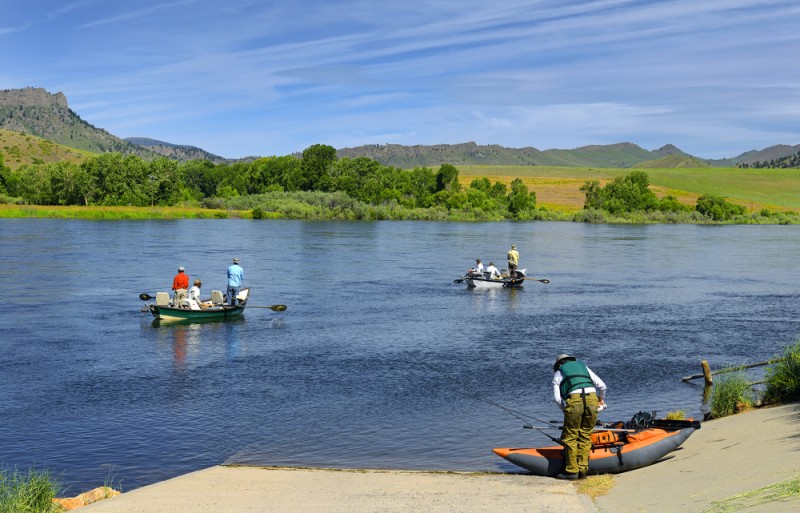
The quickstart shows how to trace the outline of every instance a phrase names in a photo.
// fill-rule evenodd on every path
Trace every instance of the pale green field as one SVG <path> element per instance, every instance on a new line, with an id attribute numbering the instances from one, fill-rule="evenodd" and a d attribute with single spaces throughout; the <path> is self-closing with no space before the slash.
<path id="1" fill-rule="evenodd" d="M 665 169 L 642 169 L 649 175 L 651 187 L 659 197 L 670 194 L 693 206 L 698 196 L 705 194 L 724 197 L 731 201 L 745 206 L 751 211 L 767 208 L 774 211 L 800 211 L 800 169 L 675 168 Z M 578 168 L 527 166 L 459 166 L 459 175 L 461 183 L 466 186 L 475 178 L 485 176 L 493 182 L 498 181 L 508 184 L 515 178 L 520 177 L 531 191 L 537 192 L 537 204 L 560 210 L 579 210 L 583 204 L 584 197 L 579 189 L 587 180 L 596 180 L 604 184 L 618 176 L 624 176 L 636 169 Z"/>
<path id="2" fill-rule="evenodd" d="M 31 205 L 0 204 L 0 218 L 70 218 L 104 220 L 126 219 L 130 220 L 139 219 L 184 219 L 229 218 L 246 217 L 250 212 L 229 211 L 195 208 L 171 207 L 139 207 L 117 206 L 53 206 Z"/>

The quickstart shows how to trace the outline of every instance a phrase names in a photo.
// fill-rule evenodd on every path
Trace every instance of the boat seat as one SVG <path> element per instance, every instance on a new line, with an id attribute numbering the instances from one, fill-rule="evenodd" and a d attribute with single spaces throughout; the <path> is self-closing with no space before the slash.
<path id="1" fill-rule="evenodd" d="M 223 295 L 221 291 L 217 290 L 212 290 L 211 293 L 211 301 L 212 305 L 220 305 L 224 304 Z"/>
<path id="2" fill-rule="evenodd" d="M 244 289 L 246 290 L 242 290 L 237 294 L 236 299 L 241 302 L 245 302 L 247 299 L 249 293 L 249 289 Z"/>
<path id="3" fill-rule="evenodd" d="M 157 292 L 156 295 L 156 305 L 159 306 L 169 306 L 170 301 L 170 297 L 168 293 L 164 292 Z"/>

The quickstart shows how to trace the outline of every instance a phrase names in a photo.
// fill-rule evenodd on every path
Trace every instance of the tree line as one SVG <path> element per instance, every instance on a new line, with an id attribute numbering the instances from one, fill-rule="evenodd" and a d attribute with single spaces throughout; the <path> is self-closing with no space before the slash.
<path id="1" fill-rule="evenodd" d="M 784 169 L 789 168 L 800 168 L 800 152 L 793 153 L 794 154 L 779 158 L 762 161 L 756 161 L 752 163 L 741 163 L 736 167 L 743 168 L 754 168 L 758 169 L 765 168 L 780 168 Z"/>
<path id="2" fill-rule="evenodd" d="M 507 186 L 484 177 L 475 179 L 465 188 L 459 183 L 459 171 L 451 164 L 443 164 L 436 170 L 424 167 L 407 170 L 384 165 L 367 157 L 337 158 L 334 147 L 318 144 L 309 147 L 299 155 L 261 158 L 248 162 L 216 164 L 206 160 L 195 160 L 182 163 L 165 158 L 147 161 L 137 156 L 114 153 L 99 154 L 79 164 L 64 161 L 25 165 L 15 172 L 4 166 L 0 157 L 0 193 L 35 205 L 162 206 L 193 206 L 225 211 L 249 211 L 252 218 L 469 220 L 532 219 L 601 222 L 677 223 L 744 222 L 797 223 L 800 217 L 792 213 L 773 213 L 763 210 L 749 219 L 743 207 L 716 196 L 702 194 L 694 206 L 686 205 L 670 194 L 659 199 L 650 188 L 649 174 L 639 170 L 620 176 L 603 186 L 597 181 L 586 181 L 580 190 L 586 195 L 583 211 L 573 213 L 553 212 L 536 206 L 536 196 L 518 177 Z"/>
<path id="3" fill-rule="evenodd" d="M 78 164 L 63 161 L 52 163 L 26 165 L 13 172 L 5 168 L 0 174 L 0 191 L 29 203 L 41 205 L 98 205 L 165 206 L 184 205 L 217 206 L 222 201 L 236 197 L 269 193 L 306 191 L 341 192 L 358 201 L 373 205 L 396 204 L 408 209 L 421 208 L 469 209 L 496 217 L 530 220 L 536 209 L 536 197 L 520 179 L 514 179 L 509 188 L 499 182 L 492 184 L 485 178 L 474 180 L 469 187 L 463 188 L 458 181 L 458 169 L 446 163 L 435 170 L 425 167 L 408 170 L 383 165 L 367 157 L 337 158 L 334 147 L 318 144 L 305 149 L 300 156 L 270 157 L 230 164 L 214 164 L 203 159 L 181 163 L 165 158 L 158 158 L 148 162 L 137 156 L 114 153 L 103 153 Z"/>

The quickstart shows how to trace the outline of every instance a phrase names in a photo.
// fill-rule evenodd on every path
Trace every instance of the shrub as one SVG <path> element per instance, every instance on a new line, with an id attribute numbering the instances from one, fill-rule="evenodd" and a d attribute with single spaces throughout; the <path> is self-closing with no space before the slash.
<path id="1" fill-rule="evenodd" d="M 752 407 L 754 402 L 753 394 L 744 371 L 738 370 L 730 373 L 721 378 L 713 386 L 711 399 L 710 418 L 719 418 L 735 414 L 748 409 Z"/>
<path id="2" fill-rule="evenodd" d="M 726 198 L 705 194 L 698 198 L 696 206 L 696 210 L 702 214 L 716 221 L 726 221 L 731 219 L 735 216 L 745 214 L 745 209 L 743 206 L 730 203 L 725 199 Z"/>
<path id="3" fill-rule="evenodd" d="M 793 346 L 789 346 L 784 350 L 783 359 L 775 364 L 767 370 L 766 380 L 767 384 L 765 395 L 765 400 L 771 402 L 784 402 L 800 400 L 800 338 Z"/>

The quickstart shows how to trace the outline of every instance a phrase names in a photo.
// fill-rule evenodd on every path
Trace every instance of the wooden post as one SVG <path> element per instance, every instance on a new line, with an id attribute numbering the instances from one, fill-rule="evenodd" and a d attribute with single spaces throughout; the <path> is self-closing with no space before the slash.
<path id="1" fill-rule="evenodd" d="M 784 359 L 781 357 L 766 361 L 720 369 L 712 372 L 707 361 L 702 359 L 701 364 L 704 373 L 682 377 L 682 381 L 687 381 L 700 378 L 705 378 L 706 385 L 712 385 L 712 380 L 711 376 L 714 374 L 720 374 L 737 371 L 776 363 Z"/>
<path id="2" fill-rule="evenodd" d="M 702 368 L 706 386 L 711 386 L 713 383 L 712 375 L 709 364 L 707 360 L 702 360 L 701 363 Z"/>

